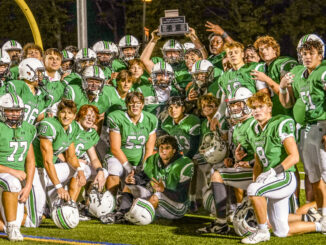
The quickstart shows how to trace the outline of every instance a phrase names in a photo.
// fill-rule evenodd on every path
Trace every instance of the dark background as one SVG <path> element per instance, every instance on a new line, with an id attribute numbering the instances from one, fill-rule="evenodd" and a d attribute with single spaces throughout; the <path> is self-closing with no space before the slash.
<path id="1" fill-rule="evenodd" d="M 159 18 L 164 16 L 164 9 L 179 9 L 180 15 L 185 15 L 189 25 L 195 29 L 199 37 L 207 47 L 208 42 L 204 24 L 207 20 L 218 24 L 231 35 L 233 39 L 241 42 L 246 45 L 252 43 L 258 36 L 268 34 L 273 36 L 280 42 L 282 55 L 296 56 L 296 45 L 302 35 L 314 32 L 326 40 L 326 1 L 309 0 L 154 0 L 150 3 L 147 3 L 146 26 L 151 31 L 157 28 L 159 24 Z M 89 46 L 100 40 L 107 40 L 117 42 L 124 34 L 132 34 L 142 41 L 142 24 L 143 4 L 141 0 L 87 0 L 88 12 L 88 36 Z M 39 26 L 43 42 L 44 48 L 55 47 L 61 49 L 68 45 L 77 45 L 76 0 L 25 0 L 31 9 Z M 0 46 L 8 39 L 15 39 L 23 45 L 28 42 L 33 42 L 32 34 L 27 21 L 20 9 L 13 0 L 0 0 Z M 157 45 L 156 54 L 164 41 L 164 40 Z M 185 38 L 179 39 L 184 42 Z"/>

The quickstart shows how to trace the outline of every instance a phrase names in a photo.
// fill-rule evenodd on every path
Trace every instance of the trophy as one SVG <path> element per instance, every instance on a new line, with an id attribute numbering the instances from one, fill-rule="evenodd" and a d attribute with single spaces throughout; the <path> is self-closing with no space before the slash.
<path id="1" fill-rule="evenodd" d="M 185 33 L 189 33 L 189 27 L 187 22 L 186 24 L 185 16 L 179 16 L 179 12 L 177 8 L 173 10 L 165 10 L 165 17 L 161 17 L 160 19 L 160 23 L 158 35 L 161 36 L 171 36 L 184 35 Z"/>

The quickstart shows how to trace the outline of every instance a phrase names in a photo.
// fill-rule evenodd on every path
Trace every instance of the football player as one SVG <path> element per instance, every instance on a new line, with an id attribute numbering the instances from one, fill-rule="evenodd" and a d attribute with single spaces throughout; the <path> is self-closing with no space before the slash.
<path id="1" fill-rule="evenodd" d="M 127 94 L 125 101 L 127 108 L 126 112 L 119 110 L 112 112 L 108 115 L 109 135 L 111 148 L 109 153 L 106 158 L 108 168 L 109 176 L 106 183 L 106 189 L 110 191 L 113 195 L 116 195 L 119 184 L 122 177 L 127 175 L 134 169 L 142 164 L 153 153 L 156 137 L 157 119 L 153 114 L 143 111 L 144 105 L 144 96 L 139 92 L 131 92 Z"/>
<path id="2" fill-rule="evenodd" d="M 62 50 L 61 52 L 62 56 L 62 60 L 60 70 L 59 68 L 59 72 L 61 76 L 61 80 L 62 80 L 71 73 L 74 65 L 74 55 L 70 52 L 66 50 Z"/>
<path id="3" fill-rule="evenodd" d="M 87 48 L 83 48 L 78 51 L 78 52 L 75 57 L 74 70 L 74 71 L 63 79 L 63 81 L 66 85 L 70 84 L 71 85 L 81 85 L 83 80 L 81 76 L 83 72 L 87 67 L 95 65 L 97 57 L 96 53 L 91 49 Z"/>
<path id="4" fill-rule="evenodd" d="M 273 103 L 273 115 L 283 114 L 286 115 L 290 115 L 291 111 L 289 109 L 285 109 L 280 103 L 279 98 L 279 85 L 281 78 L 295 66 L 297 65 L 297 61 L 293 58 L 284 56 L 280 56 L 280 46 L 274 38 L 270 36 L 262 36 L 255 41 L 254 46 L 258 51 L 261 59 L 265 62 L 265 71 L 252 70 L 251 74 L 255 80 L 259 80 L 266 83 L 271 89 L 273 93 L 271 94 Z"/>
<path id="5" fill-rule="evenodd" d="M 1 190 L 0 207 L 2 219 L 5 226 L 0 228 L 7 233 L 9 241 L 22 241 L 23 237 L 20 232 L 20 228 L 24 213 L 24 204 L 27 200 L 32 187 L 35 168 L 35 162 L 32 142 L 36 134 L 35 127 L 23 121 L 25 108 L 22 99 L 14 93 L 6 93 L 0 99 L 0 126 L 1 130 L 0 155 L 0 174 Z"/>
<path id="6" fill-rule="evenodd" d="M 256 62 L 256 63 L 260 62 L 260 57 L 257 50 L 256 49 L 253 45 L 249 45 L 245 48 L 244 53 L 244 59 L 245 63 Z"/>
<path id="7" fill-rule="evenodd" d="M 198 56 L 199 56 L 204 59 L 207 59 L 208 55 L 207 51 L 205 47 L 200 40 L 196 34 L 196 32 L 194 28 L 189 27 L 189 33 L 186 33 L 185 36 L 191 40 L 191 41 L 194 45 L 195 50 L 199 51 Z"/>
<path id="8" fill-rule="evenodd" d="M 254 244 L 270 240 L 270 235 L 267 223 L 267 216 L 275 235 L 279 237 L 284 237 L 297 234 L 316 231 L 321 232 L 326 232 L 326 222 L 300 222 L 302 221 L 288 223 L 289 207 L 288 203 L 290 195 L 294 193 L 296 189 L 296 179 L 294 173 L 295 169 L 294 166 L 299 160 L 299 154 L 294 136 L 295 130 L 295 123 L 293 119 L 284 115 L 280 115 L 272 117 L 272 102 L 269 96 L 264 93 L 259 92 L 248 99 L 247 104 L 252 111 L 252 114 L 255 120 L 250 126 L 247 132 L 247 137 L 249 142 L 255 153 L 255 160 L 253 172 L 253 182 L 248 187 L 247 192 L 253 206 L 257 220 L 258 226 L 257 231 L 247 237 L 242 239 L 242 243 L 249 244 Z"/>
<path id="9" fill-rule="evenodd" d="M 191 72 L 192 67 L 195 62 L 202 59 L 203 57 L 199 49 L 197 49 L 193 43 L 188 42 L 183 44 L 185 54 L 184 55 L 185 64 L 187 67 L 189 72 Z"/>
<path id="10" fill-rule="evenodd" d="M 133 80 L 133 89 L 136 90 L 139 86 L 151 84 L 151 81 L 149 81 L 149 75 L 146 69 L 144 63 L 139 59 L 137 58 L 130 61 L 129 62 L 129 69 L 127 69 L 131 72 Z"/>
<path id="11" fill-rule="evenodd" d="M 226 168 L 217 168 L 211 177 L 211 187 L 214 200 L 217 218 L 210 226 L 198 229 L 197 232 L 202 233 L 213 233 L 224 234 L 228 233 L 230 229 L 227 223 L 227 214 L 226 210 L 227 198 L 226 186 L 231 186 L 242 190 L 246 190 L 249 184 L 252 183 L 252 168 L 254 161 L 254 153 L 250 145 L 246 139 L 246 132 L 248 128 L 253 123 L 254 119 L 251 115 L 251 111 L 246 104 L 247 99 L 253 95 L 247 88 L 240 87 L 237 90 L 233 98 L 227 100 L 227 107 L 230 117 L 235 123 L 232 136 L 232 150 L 234 158 L 225 158 L 224 163 Z M 212 118 L 217 110 L 213 111 L 209 110 L 208 103 L 204 104 L 202 110 L 204 115 L 206 114 Z M 202 132 L 207 133 L 211 131 L 209 125 L 202 124 Z M 237 201 L 239 206 L 242 201 L 241 194 Z M 204 150 L 203 155 L 208 154 Z M 205 135 L 203 135 L 203 139 L 205 139 Z"/>
<path id="12" fill-rule="evenodd" d="M 0 50 L 0 87 L 3 88 L 1 87 L 5 88 L 7 84 L 7 81 L 11 79 L 11 75 L 10 70 L 11 60 L 9 54 L 5 51 L 1 49 Z"/>
<path id="13" fill-rule="evenodd" d="M 2 46 L 2 50 L 6 51 L 9 55 L 12 62 L 11 63 L 10 71 L 12 80 L 13 79 L 18 79 L 19 74 L 18 70 L 18 66 L 21 60 L 22 56 L 22 47 L 20 43 L 14 40 L 9 40 Z"/>
<path id="14" fill-rule="evenodd" d="M 43 52 L 42 48 L 38 45 L 33 43 L 28 43 L 24 45 L 22 52 L 22 57 L 23 59 L 30 58 L 35 58 L 41 61 L 43 61 Z"/>
<path id="15" fill-rule="evenodd" d="M 124 217 L 131 222 L 138 223 L 142 221 L 136 218 L 132 206 L 134 198 L 142 198 L 148 200 L 154 209 L 156 216 L 168 219 L 178 219 L 184 216 L 188 209 L 188 191 L 191 179 L 193 175 L 193 164 L 190 158 L 181 155 L 178 150 L 178 144 L 175 138 L 168 135 L 164 135 L 159 138 L 157 143 L 158 153 L 151 156 L 145 161 L 142 171 L 136 172 L 132 170 L 125 180 L 126 184 L 121 197 L 121 201 L 116 213 L 112 213 L 103 218 L 101 222 L 108 223 L 120 223 L 124 221 Z M 146 213 L 146 206 L 144 209 Z"/>
<path id="16" fill-rule="evenodd" d="M 194 155 L 198 152 L 200 133 L 200 120 L 197 116 L 190 114 L 185 114 L 185 108 L 184 101 L 180 96 L 175 96 L 170 98 L 167 104 L 168 106 L 168 110 L 169 116 L 163 121 L 161 126 L 164 131 L 170 135 L 175 137 L 178 142 L 180 151 L 182 151 L 184 155 L 192 159 Z"/>
<path id="17" fill-rule="evenodd" d="M 300 130 L 300 139 L 299 146 L 302 160 L 304 164 L 305 170 L 313 189 L 314 194 L 318 209 L 324 220 L 326 220 L 326 162 L 325 158 L 326 132 L 325 92 L 326 88 L 326 66 L 323 62 L 323 47 L 322 43 L 316 40 L 312 40 L 304 42 L 299 51 L 303 64 L 295 67 L 281 80 L 280 87 L 280 102 L 287 108 L 293 107 L 293 111 L 296 121 L 304 126 Z"/>

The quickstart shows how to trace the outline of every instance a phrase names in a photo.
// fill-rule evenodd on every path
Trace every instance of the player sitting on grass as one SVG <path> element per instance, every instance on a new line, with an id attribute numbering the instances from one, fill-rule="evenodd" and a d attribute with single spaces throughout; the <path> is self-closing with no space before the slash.
<path id="1" fill-rule="evenodd" d="M 2 219 L 0 223 L 0 229 L 6 232 L 10 241 L 22 241 L 23 237 L 20 232 L 20 228 L 24 213 L 24 204 L 28 198 L 30 191 L 31 191 L 35 168 L 35 162 L 32 142 L 36 134 L 35 128 L 23 120 L 24 116 L 24 105 L 22 99 L 15 94 L 11 94 L 7 93 L 0 98 L 0 127 L 1 131 L 0 154 L 0 190 L 1 194 L 0 203 L 0 207 Z"/>
<path id="2" fill-rule="evenodd" d="M 279 237 L 283 237 L 310 232 L 326 232 L 326 222 L 306 222 L 302 221 L 288 222 L 289 208 L 288 204 L 290 195 L 292 195 L 296 189 L 296 179 L 294 173 L 295 169 L 294 166 L 299 160 L 299 155 L 294 135 L 295 129 L 295 124 L 293 119 L 287 116 L 281 115 L 272 117 L 272 102 L 268 95 L 261 93 L 257 93 L 247 100 L 247 104 L 252 110 L 252 114 L 256 121 L 251 125 L 247 132 L 248 141 L 256 153 L 253 174 L 253 183 L 249 185 L 247 192 L 253 206 L 257 220 L 258 226 L 258 230 L 247 237 L 242 239 L 242 243 L 253 244 L 270 240 L 270 235 L 267 224 L 267 215 L 275 235 Z"/>
<path id="3" fill-rule="evenodd" d="M 164 135 L 159 138 L 157 144 L 159 152 L 149 157 L 144 164 L 142 171 L 136 171 L 132 170 L 125 180 L 126 185 L 123 191 L 117 212 L 109 214 L 101 220 L 104 223 L 120 223 L 125 221 L 125 218 L 132 223 L 139 224 L 148 224 L 154 219 L 154 212 L 157 217 L 171 219 L 178 219 L 184 216 L 188 209 L 188 191 L 193 173 L 193 163 L 188 157 L 184 157 L 179 153 L 177 140 L 172 136 Z M 145 216 L 149 211 L 153 215 Z M 140 216 L 143 211 L 145 218 Z"/>

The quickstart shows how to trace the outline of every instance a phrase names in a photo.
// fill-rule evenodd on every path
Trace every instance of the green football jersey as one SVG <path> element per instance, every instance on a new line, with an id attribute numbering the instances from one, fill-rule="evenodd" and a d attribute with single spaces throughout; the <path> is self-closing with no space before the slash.
<path id="1" fill-rule="evenodd" d="M 33 142 L 36 163 L 37 167 L 44 167 L 43 163 L 43 159 L 40 148 L 40 142 L 39 137 L 42 137 L 48 139 L 52 142 L 53 152 L 53 163 L 55 163 L 59 154 L 67 150 L 69 146 L 73 143 L 80 131 L 80 127 L 78 126 L 77 122 L 73 121 L 69 126 L 69 128 L 65 131 L 58 119 L 55 117 L 51 118 L 46 118 L 40 122 L 37 126 L 37 138 Z"/>
<path id="2" fill-rule="evenodd" d="M 295 66 L 290 72 L 294 75 L 292 86 L 294 95 L 296 99 L 296 102 L 293 111 L 294 117 L 299 124 L 304 125 L 315 122 L 319 120 L 326 120 L 326 96 L 325 92 L 326 84 L 326 65 L 321 64 L 313 71 L 309 75 L 306 68 L 302 65 Z"/>
<path id="3" fill-rule="evenodd" d="M 121 136 L 121 149 L 124 153 L 129 161 L 133 166 L 137 166 L 142 160 L 145 149 L 145 145 L 149 138 L 151 134 L 155 133 L 157 126 L 158 121 L 156 117 L 150 113 L 143 111 L 140 119 L 136 125 L 132 122 L 127 113 L 119 110 L 116 110 L 108 115 L 107 119 L 110 131 L 118 132 Z M 108 154 L 112 154 L 111 150 Z"/>
<path id="4" fill-rule="evenodd" d="M 77 74 L 79 73 L 73 72 L 71 73 L 67 76 L 64 78 L 63 83 L 66 85 L 80 85 L 81 87 L 82 83 L 82 79 L 81 75 Z"/>
<path id="5" fill-rule="evenodd" d="M 111 91 L 108 86 L 104 86 L 102 92 L 96 97 L 94 101 L 90 101 L 87 96 L 83 89 L 80 85 L 67 85 L 65 89 L 64 95 L 64 99 L 65 98 L 72 100 L 76 103 L 77 109 L 79 110 L 81 106 L 88 104 L 96 106 L 99 110 L 100 115 L 101 114 L 107 111 L 110 107 L 112 103 L 110 98 L 111 96 Z"/>
<path id="6" fill-rule="evenodd" d="M 132 87 L 135 92 L 140 86 L 148 85 L 150 85 L 153 84 L 149 81 L 149 77 L 150 77 L 148 73 L 145 70 L 143 74 L 137 81 L 134 82 Z"/>
<path id="7" fill-rule="evenodd" d="M 168 92 L 165 95 L 165 99 L 161 98 L 160 99 L 159 93 L 154 88 L 152 84 L 147 84 L 149 85 L 142 85 L 137 88 L 137 91 L 141 92 L 144 96 L 145 100 L 145 103 L 144 110 L 153 114 L 157 116 L 165 109 L 167 102 L 168 98 L 172 96 L 177 96 L 178 92 L 171 86 L 164 91 Z M 158 91 L 163 91 L 161 90 L 160 90 Z"/>
<path id="8" fill-rule="evenodd" d="M 106 113 L 108 113 L 112 112 L 116 110 L 119 110 L 126 111 L 127 107 L 126 109 L 125 99 L 122 99 L 119 94 L 116 88 L 112 86 L 108 86 L 106 85 L 103 87 L 106 87 L 106 93 L 110 95 L 110 105 Z"/>
<path id="9" fill-rule="evenodd" d="M 232 69 L 226 72 L 222 75 L 218 81 L 221 88 L 226 96 L 226 98 L 233 98 L 235 93 L 239 87 L 244 87 L 248 89 L 253 93 L 255 93 L 259 90 L 267 87 L 267 85 L 263 82 L 259 81 L 255 81 L 250 74 L 252 70 L 257 70 L 263 72 L 264 72 L 264 64 L 260 63 L 251 62 L 244 65 L 239 69 L 238 70 L 234 70 Z"/>
<path id="10" fill-rule="evenodd" d="M 163 121 L 161 126 L 163 130 L 167 132 L 169 135 L 173 136 L 177 139 L 179 146 L 179 150 L 183 152 L 185 156 L 190 148 L 190 136 L 199 136 L 200 134 L 200 120 L 197 116 L 190 114 L 188 114 L 184 116 L 184 118 L 177 124 L 175 124 L 173 119 L 169 116 Z"/>
<path id="11" fill-rule="evenodd" d="M 178 158 L 174 161 L 169 164 L 170 165 L 164 166 L 161 162 L 159 154 L 160 153 L 156 153 L 148 158 L 144 164 L 143 169 L 148 178 L 154 178 L 157 180 L 163 179 L 162 180 L 166 189 L 176 191 L 178 184 L 187 181 L 191 180 L 194 172 L 194 165 L 192 161 L 187 157 L 182 156 Z"/>
<path id="12" fill-rule="evenodd" d="M 86 131 L 77 121 L 77 125 L 78 125 L 80 129 L 79 133 L 74 140 L 75 149 L 77 158 L 82 158 L 91 147 L 96 145 L 97 144 L 99 140 L 99 136 L 96 131 L 96 130 L 92 128 Z"/>
<path id="13" fill-rule="evenodd" d="M 23 100 L 25 107 L 24 121 L 28 122 L 28 123 L 33 125 L 35 122 L 38 116 L 42 113 L 44 113 L 47 108 L 52 105 L 52 99 L 48 94 L 43 91 L 45 90 L 38 89 L 35 95 L 32 92 L 30 88 L 24 81 L 18 80 L 14 80 L 10 82 L 13 86 L 15 90 L 17 95 Z"/>
<path id="14" fill-rule="evenodd" d="M 36 135 L 36 130 L 34 126 L 27 123 L 23 121 L 20 127 L 14 129 L 2 122 L 0 122 L 0 131 L 2 132 L 0 135 L 0 165 L 2 165 L 16 170 L 20 170 L 25 171 L 25 161 L 30 145 L 33 141 Z"/>
<path id="15" fill-rule="evenodd" d="M 19 80 L 19 72 L 18 65 L 16 66 L 14 66 L 10 68 L 10 75 L 11 73 L 10 77 L 10 80 Z"/>
<path id="16" fill-rule="evenodd" d="M 257 121 L 253 122 L 247 132 L 248 140 L 252 148 L 259 158 L 262 169 L 263 167 L 263 172 L 267 171 L 271 168 L 273 168 L 282 163 L 288 155 L 283 144 L 284 140 L 289 137 L 295 137 L 295 122 L 291 117 L 283 115 L 278 115 L 271 118 L 268 122 L 262 131 Z M 295 167 L 293 166 L 286 171 L 295 171 Z"/>
<path id="17" fill-rule="evenodd" d="M 222 62 L 226 54 L 227 53 L 223 52 L 217 55 L 213 55 L 213 54 L 208 57 L 207 60 L 209 60 L 214 66 L 215 67 L 219 68 L 223 70 L 223 66 Z"/>
<path id="18" fill-rule="evenodd" d="M 45 88 L 48 92 L 50 96 L 52 99 L 52 105 L 60 101 L 64 93 L 65 87 L 66 86 L 63 82 L 59 81 L 54 81 L 50 82 L 47 82 L 45 86 Z"/>
<path id="19" fill-rule="evenodd" d="M 234 127 L 232 138 L 233 147 L 233 151 L 235 151 L 236 148 L 240 143 L 242 148 L 247 154 L 248 155 L 241 160 L 243 161 L 250 161 L 254 159 L 254 152 L 247 138 L 247 131 L 250 127 L 255 121 L 253 117 L 249 117 L 249 118 L 244 121 L 244 122 L 236 124 Z"/>
<path id="20" fill-rule="evenodd" d="M 278 58 L 274 60 L 271 64 L 267 65 L 265 65 L 266 75 L 268 76 L 274 81 L 279 84 L 282 77 L 287 73 L 295 66 L 298 64 L 296 60 L 290 57 L 278 57 Z M 272 115 L 284 114 L 285 115 L 291 115 L 292 111 L 291 109 L 287 109 L 283 107 L 279 100 L 279 96 L 272 93 L 272 100 L 273 104 Z"/>
<path id="21" fill-rule="evenodd" d="M 123 60 L 119 59 L 114 59 L 112 62 L 112 72 L 120 72 L 122 70 L 127 70 L 128 68 L 128 63 L 125 63 Z"/>

